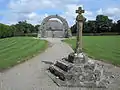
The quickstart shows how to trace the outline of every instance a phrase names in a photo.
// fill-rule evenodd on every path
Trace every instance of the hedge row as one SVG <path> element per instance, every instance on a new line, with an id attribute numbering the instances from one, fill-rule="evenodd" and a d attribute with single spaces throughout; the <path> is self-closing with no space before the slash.
<path id="1" fill-rule="evenodd" d="M 2 24 L 0 22 L 0 38 L 10 37 L 14 36 L 15 31 L 14 27 L 8 25 Z"/>
<path id="2" fill-rule="evenodd" d="M 37 33 L 25 33 L 19 30 L 13 25 L 9 26 L 10 25 L 1 24 L 0 22 L 0 38 L 3 38 L 17 36 L 28 36 L 37 37 Z"/>

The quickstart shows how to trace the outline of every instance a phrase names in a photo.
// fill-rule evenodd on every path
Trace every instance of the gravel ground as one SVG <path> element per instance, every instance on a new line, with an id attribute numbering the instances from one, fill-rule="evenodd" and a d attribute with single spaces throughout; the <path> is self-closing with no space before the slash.
<path id="1" fill-rule="evenodd" d="M 74 51 L 66 44 L 61 42 L 62 39 L 58 38 L 46 38 L 46 40 L 47 40 L 51 43 L 51 47 L 50 47 L 43 53 L 31 59 L 8 70 L 1 73 L 0 74 L 0 90 L 104 90 L 102 89 L 94 89 L 80 88 L 76 88 L 58 87 L 52 80 L 45 72 L 46 68 L 50 67 L 49 66 L 49 64 L 45 64 L 45 63 L 41 61 L 44 61 L 55 62 L 55 61 L 67 56 L 70 53 Z M 113 90 L 120 90 L 120 89 L 118 89 L 120 85 L 120 76 L 119 78 L 120 72 L 120 68 L 116 67 L 112 65 L 103 63 L 104 62 L 98 62 L 105 64 L 106 69 L 107 69 L 115 74 L 116 74 L 117 77 L 115 78 L 116 80 L 114 84 L 113 85 L 114 89 L 110 89 Z"/>
<path id="2" fill-rule="evenodd" d="M 111 83 L 109 87 L 108 90 L 120 90 L 120 67 L 117 67 L 113 65 L 105 63 L 101 61 L 95 61 L 98 63 L 104 65 L 104 68 L 106 72 L 107 70 L 106 75 L 111 76 L 112 76 L 111 81 L 110 79 Z"/>

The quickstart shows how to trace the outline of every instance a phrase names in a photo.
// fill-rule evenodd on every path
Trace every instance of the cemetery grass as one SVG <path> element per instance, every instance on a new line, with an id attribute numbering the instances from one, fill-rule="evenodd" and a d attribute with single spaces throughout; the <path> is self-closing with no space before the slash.
<path id="1" fill-rule="evenodd" d="M 94 59 L 100 60 L 106 62 L 111 63 L 115 65 L 120 66 L 120 36 L 83 36 L 83 51 L 90 57 Z M 76 43 L 76 39 L 75 37 L 73 38 L 64 40 L 64 42 L 66 42 L 74 49 L 75 49 Z"/>
<path id="2" fill-rule="evenodd" d="M 10 38 L 0 39 L 0 71 L 4 70 L 13 66 L 24 61 L 29 59 L 38 54 L 41 52 L 42 52 L 47 48 L 48 44 L 48 42 L 44 40 L 36 39 L 35 39 L 32 37 L 14 37 Z"/>

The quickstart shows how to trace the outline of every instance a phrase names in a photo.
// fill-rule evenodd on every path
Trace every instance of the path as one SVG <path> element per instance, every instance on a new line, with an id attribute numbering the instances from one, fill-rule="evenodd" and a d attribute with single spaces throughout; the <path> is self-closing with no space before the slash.
<path id="1" fill-rule="evenodd" d="M 89 89 L 81 88 L 83 89 L 77 88 L 72 88 L 58 87 L 45 72 L 46 68 L 48 68 L 49 65 L 42 62 L 40 62 L 44 60 L 46 61 L 50 61 L 55 62 L 55 61 L 67 56 L 73 50 L 66 44 L 61 42 L 61 39 L 57 38 L 52 39 L 48 38 L 47 40 L 52 43 L 52 47 L 50 47 L 43 53 L 35 57 L 30 60 L 16 66 L 8 70 L 3 73 L 0 73 L 0 90 L 105 90 L 103 89 Z M 111 72 L 118 74 L 116 75 L 120 75 L 120 68 L 116 67 L 116 69 L 113 65 L 102 63 L 108 68 L 109 68 L 109 71 L 113 71 Z M 120 88 L 120 76 L 118 76 L 115 81 L 114 85 L 112 86 L 110 86 L 114 88 L 115 89 L 108 89 L 111 90 L 120 90 L 115 88 L 119 88 Z M 97 62 L 101 63 L 103 62 L 98 61 Z"/>
<path id="2" fill-rule="evenodd" d="M 57 85 L 54 83 L 53 82 L 48 76 L 45 72 L 45 70 L 48 66 L 48 65 L 40 61 L 44 60 L 51 61 L 55 62 L 53 61 L 60 59 L 65 56 L 67 56 L 71 51 L 72 53 L 72 50 L 68 45 L 63 43 L 60 41 L 62 39 L 54 39 L 50 38 L 52 39 L 46 39 L 52 43 L 52 47 L 48 48 L 45 52 L 35 57 L 30 60 L 23 63 L 12 68 L 8 70 L 3 73 L 0 73 L 0 90 L 54 90 L 58 89 Z M 61 89 L 63 90 L 63 88 Z"/>

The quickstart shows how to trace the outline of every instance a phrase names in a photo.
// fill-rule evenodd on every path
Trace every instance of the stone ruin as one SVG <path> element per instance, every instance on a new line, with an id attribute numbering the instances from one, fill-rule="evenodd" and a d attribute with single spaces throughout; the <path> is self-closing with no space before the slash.
<path id="1" fill-rule="evenodd" d="M 38 38 L 45 38 L 49 37 L 56 38 L 67 38 L 72 36 L 71 31 L 70 33 L 68 22 L 66 21 L 67 20 L 62 17 L 58 15 L 51 15 L 47 17 L 43 19 L 43 20 L 39 28 L 37 29 L 39 29 L 38 34 Z M 57 20 L 50 20 L 52 19 L 59 19 Z"/>
<path id="2" fill-rule="evenodd" d="M 109 86 L 110 82 L 110 77 L 109 77 L 105 75 L 104 74 L 105 70 L 104 72 L 104 66 L 94 62 L 90 60 L 89 59 L 85 54 L 81 53 L 78 56 L 76 53 L 72 53 L 70 54 L 69 54 L 67 58 L 63 58 L 62 60 L 56 61 L 56 63 L 52 65 L 48 68 L 48 74 L 53 80 L 56 84 L 60 86 L 73 87 L 80 87 L 97 88 L 107 88 Z"/>

